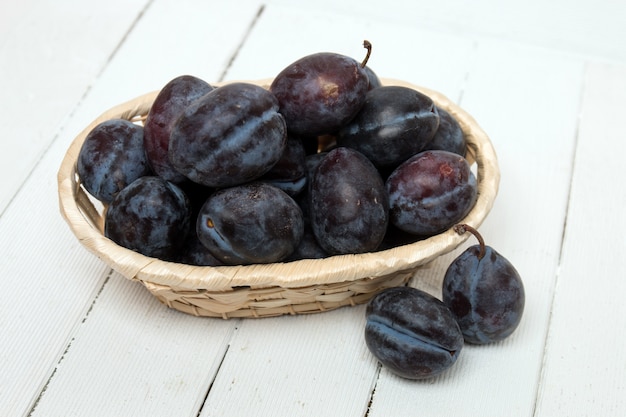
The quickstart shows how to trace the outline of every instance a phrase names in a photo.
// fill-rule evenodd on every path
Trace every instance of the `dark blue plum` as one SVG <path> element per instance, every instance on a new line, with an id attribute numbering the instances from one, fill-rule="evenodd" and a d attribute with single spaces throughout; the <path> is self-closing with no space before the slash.
<path id="1" fill-rule="evenodd" d="M 423 150 L 433 137 L 439 125 L 439 117 L 436 106 L 431 98 L 424 94 L 411 88 L 400 86 L 383 86 L 372 90 L 367 93 L 364 105 L 354 119 L 341 129 L 337 137 L 337 145 L 350 147 L 362 153 L 378 167 L 395 167 L 417 153 Z"/>
<path id="2" fill-rule="evenodd" d="M 474 205 L 477 197 L 477 186 L 476 179 L 466 159 L 456 154 L 445 151 L 435 150 L 421 152 L 406 161 L 393 171 L 386 181 L 386 188 L 389 195 L 390 205 L 390 221 L 399 229 L 420 236 L 431 236 L 442 232 L 453 226 L 465 216 Z"/>
<path id="3" fill-rule="evenodd" d="M 175 259 L 185 240 L 190 227 L 190 210 L 188 198 L 179 187 L 157 176 L 145 176 L 136 180 L 116 195 L 109 206 L 105 216 L 105 236 L 121 246 L 143 254 L 147 256 L 168 260 Z"/>
<path id="4" fill-rule="evenodd" d="M 290 196 L 278 188 L 263 182 L 254 182 L 217 191 L 209 197 L 201 209 L 197 221 L 196 228 L 199 239 L 219 261 L 229 265 L 272 263 L 284 260 L 294 251 L 303 236 L 304 224 L 301 209 Z"/>
<path id="5" fill-rule="evenodd" d="M 172 129 L 168 153 L 171 166 L 193 181 L 206 186 L 220 188 L 242 184 L 257 179 L 269 171 L 279 160 L 285 149 L 287 138 L 286 126 L 282 115 L 278 111 L 278 103 L 275 97 L 264 88 L 250 83 L 236 82 L 216 88 L 195 101 L 187 107 Z"/>
<path id="6" fill-rule="evenodd" d="M 327 152 L 318 153 L 307 155 L 305 159 L 306 177 L 306 188 L 298 195 L 295 198 L 302 210 L 306 225 L 310 225 L 310 211 L 309 204 L 310 206 L 309 198 L 311 186 L 317 167 L 324 157 L 326 156 Z"/>
<path id="7" fill-rule="evenodd" d="M 143 127 L 123 119 L 112 119 L 101 123 L 94 127 L 87 135 L 81 147 L 77 161 L 77 172 L 83 186 L 95 198 L 105 203 L 110 203 L 116 194 L 129 184 L 141 177 L 152 174 L 145 152 L 143 141 Z"/>
<path id="8" fill-rule="evenodd" d="M 304 190 L 307 184 L 306 171 L 306 152 L 302 141 L 297 138 L 289 138 L 284 151 L 277 163 L 265 174 L 259 180 L 266 182 L 279 188 L 291 196 L 297 195 Z"/>
<path id="9" fill-rule="evenodd" d="M 384 238 L 389 219 L 389 202 L 383 181 L 373 164 L 362 154 L 352 149 L 341 147 L 330 151 L 318 162 L 309 190 L 309 215 L 312 229 L 321 247 L 330 254 L 364 253 L 376 250 Z"/>
<path id="10" fill-rule="evenodd" d="M 464 157 L 467 155 L 467 144 L 465 135 L 458 121 L 447 111 L 442 108 L 438 107 L 437 110 L 440 117 L 440 121 L 438 129 L 430 142 L 426 146 L 423 150 L 443 150 L 455 153 Z"/>
<path id="11" fill-rule="evenodd" d="M 322 160 L 324 159 L 328 152 L 322 152 L 314 154 L 308 155 L 305 159 L 305 166 L 306 170 L 307 182 L 310 185 L 311 184 L 317 168 Z"/>
<path id="12" fill-rule="evenodd" d="M 220 266 L 224 264 L 212 255 L 210 251 L 202 244 L 197 235 L 195 228 L 195 223 L 193 223 L 193 230 L 190 231 L 178 254 L 175 259 L 176 262 L 196 266 Z"/>
<path id="13" fill-rule="evenodd" d="M 161 89 L 151 107 L 144 124 L 144 144 L 149 162 L 154 172 L 158 175 L 172 182 L 179 183 L 185 182 L 187 178 L 172 167 L 170 163 L 168 154 L 171 130 L 178 118 L 191 103 L 215 88 L 203 80 L 191 75 L 181 75 L 171 80 Z"/>
<path id="14" fill-rule="evenodd" d="M 426 292 L 410 287 L 396 287 L 384 290 L 373 297 L 367 305 L 366 314 L 365 341 L 372 354 L 390 371 L 402 377 L 410 379 L 423 379 L 436 376 L 448 369 L 456 362 L 464 345 L 463 335 L 452 313 L 441 301 Z"/>
<path id="15" fill-rule="evenodd" d="M 371 67 L 367 66 L 364 68 L 368 78 L 369 83 L 368 87 L 368 91 L 369 90 L 382 86 L 382 83 L 380 79 L 376 73 Z"/>
<path id="16" fill-rule="evenodd" d="M 511 335 L 518 326 L 522 318 L 525 302 L 525 291 L 520 275 L 511 262 L 489 246 L 485 245 L 480 238 L 481 244 L 469 247 L 452 262 L 446 271 L 443 282 L 442 295 L 443 302 L 447 305 L 455 316 L 467 343 L 484 344 L 500 341 Z M 454 230 L 470 230 L 469 226 L 461 225 Z"/>
<path id="17" fill-rule="evenodd" d="M 328 253 L 323 250 L 317 241 L 311 229 L 305 225 L 304 234 L 298 245 L 294 251 L 285 261 L 293 261 L 303 259 L 319 259 L 329 257 Z"/>
<path id="18" fill-rule="evenodd" d="M 363 65 L 352 58 L 341 54 L 326 52 L 321 52 L 302 57 L 284 68 L 274 79 L 269 89 L 277 98 L 280 104 L 280 112 L 284 115 L 288 129 L 293 134 L 313 137 L 326 134 L 333 134 L 353 118 L 360 109 L 365 99 L 365 95 L 369 87 L 368 77 Z"/>

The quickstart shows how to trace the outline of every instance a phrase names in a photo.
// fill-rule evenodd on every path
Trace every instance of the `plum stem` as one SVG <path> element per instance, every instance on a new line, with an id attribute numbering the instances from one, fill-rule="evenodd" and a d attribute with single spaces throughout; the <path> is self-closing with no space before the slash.
<path id="1" fill-rule="evenodd" d="M 480 247 L 478 258 L 480 261 L 484 257 L 486 252 L 485 243 L 483 238 L 479 232 L 474 228 L 466 224 L 458 224 L 453 227 L 454 231 L 460 235 L 465 234 L 463 233 L 469 232 L 475 236 L 479 243 Z"/>
<path id="2" fill-rule="evenodd" d="M 365 68 L 371 54 L 372 49 L 372 45 L 368 40 L 364 40 L 363 43 L 364 48 L 368 49 L 367 50 L 367 53 L 364 59 L 361 64 L 361 68 Z"/>

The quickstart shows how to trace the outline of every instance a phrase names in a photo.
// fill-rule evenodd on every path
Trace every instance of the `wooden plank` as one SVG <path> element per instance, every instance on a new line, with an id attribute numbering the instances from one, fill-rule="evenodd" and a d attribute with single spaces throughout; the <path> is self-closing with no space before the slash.
<path id="1" fill-rule="evenodd" d="M 63 352 L 78 318 L 83 316 L 107 274 L 108 268 L 86 257 L 78 242 L 70 240 L 68 231 L 58 216 L 55 175 L 57 167 L 50 166 L 39 171 L 43 176 L 22 187 L 25 178 L 38 161 L 65 117 L 70 113 L 144 6 L 144 1 L 124 2 L 126 12 L 123 16 L 112 12 L 119 4 L 99 4 L 87 9 L 68 2 L 51 3 L 31 1 L 19 2 L 7 1 L 2 4 L 3 35 L 0 50 L 0 87 L 6 100 L 0 101 L 0 124 L 3 130 L 3 143 L 11 142 L 9 150 L 0 154 L 0 175 L 4 179 L 0 194 L 0 222 L 3 280 L 4 284 L 0 305 L 0 328 L 3 336 L 0 340 L 0 360 L 3 371 L 0 376 L 0 415 L 18 415 L 26 414 L 53 370 L 56 360 Z"/>
<path id="2" fill-rule="evenodd" d="M 98 99 L 99 112 L 140 95 L 160 89 L 173 78 L 185 74 L 194 75 L 210 83 L 218 82 L 233 56 L 235 56 L 240 45 L 246 38 L 249 28 L 254 25 L 255 19 L 263 6 L 256 0 L 244 0 L 237 6 L 224 0 L 209 3 L 196 0 L 184 0 L 179 2 L 155 1 L 145 13 L 141 21 L 128 37 L 94 87 L 102 89 L 102 96 Z"/>
<path id="3" fill-rule="evenodd" d="M 203 320 L 165 308 L 139 284 L 128 281 L 115 273 L 94 304 L 91 311 L 75 333 L 48 386 L 32 415 L 49 417 L 81 415 L 100 416 L 122 415 L 179 416 L 196 416 L 213 377 L 219 367 L 236 323 L 223 320 Z"/>
<path id="4" fill-rule="evenodd" d="M 465 346 L 458 361 L 452 369 L 434 380 L 414 383 L 393 376 L 383 369 L 377 384 L 369 416 L 412 416 L 417 411 L 428 416 L 446 416 L 459 414 L 470 416 L 532 416 L 548 326 L 569 187 L 576 129 L 576 119 L 583 76 L 583 62 L 540 50 L 509 43 L 480 41 L 460 104 L 475 117 L 490 136 L 498 154 L 502 177 L 499 195 L 492 211 L 480 230 L 487 242 L 515 265 L 524 280 L 526 292 L 526 306 L 523 319 L 517 331 L 505 341 L 487 346 Z M 422 273 L 418 273 L 412 284 L 439 296 L 443 274 L 453 256 L 449 255 L 439 259 Z"/>
<path id="5" fill-rule="evenodd" d="M 381 77 L 401 79 L 437 90 L 456 101 L 465 82 L 466 70 L 471 64 L 473 45 L 472 41 L 458 36 L 424 30 L 409 24 L 383 24 L 370 17 L 364 17 L 358 14 L 340 13 L 322 8 L 303 11 L 301 7 L 289 6 L 267 6 L 260 19 L 227 74 L 227 80 L 273 78 L 285 67 L 294 61 L 308 54 L 327 51 L 348 55 L 361 62 L 365 55 L 362 43 L 367 38 L 374 46 L 368 65 Z M 297 34 L 297 41 L 284 38 Z"/>
<path id="6" fill-rule="evenodd" d="M 1 38 L 0 45 L 0 89 L 4 98 L 0 103 L 0 124 L 2 131 L 3 143 L 11 142 L 11 146 L 0 152 L 0 176 L 3 180 L 3 185 L 0 189 L 0 214 L 2 212 L 51 142 L 59 127 L 71 112 L 107 62 L 121 40 L 146 5 L 147 0 L 101 2 L 85 7 L 74 1 L 46 2 L 33 0 L 21 1 L 4 1 L 0 7 Z"/>
<path id="7" fill-rule="evenodd" d="M 0 415 L 26 416 L 44 386 L 54 391 L 54 382 L 47 383 L 53 371 L 56 378 L 64 375 L 54 370 L 96 295 L 107 291 L 105 283 L 110 269 L 80 246 L 59 214 L 56 190 L 56 174 L 69 142 L 93 119 L 109 107 L 131 98 L 139 93 L 158 88 L 173 74 L 182 69 L 182 60 L 190 59 L 188 49 L 171 47 L 170 33 L 162 30 L 155 22 L 160 22 L 171 13 L 171 2 L 155 2 L 146 13 L 71 117 L 65 123 L 58 136 L 0 218 L 0 249 L 3 254 L 3 273 L 5 277 L 0 303 L 0 327 L 4 336 L 0 339 L 0 366 L 3 371 L 0 375 Z M 198 61 L 191 61 L 203 67 L 206 78 L 219 77 L 258 10 L 258 3 L 238 3 L 236 9 L 225 2 L 219 6 L 232 17 L 236 13 L 241 19 L 220 22 L 220 17 L 211 12 L 216 3 L 176 2 L 181 14 L 176 18 L 178 39 L 193 35 L 208 39 L 226 36 L 219 50 L 215 47 L 210 58 L 198 52 Z M 159 62 L 147 60 L 143 52 L 148 39 L 171 48 L 167 51 L 173 65 L 167 66 L 167 59 L 161 58 Z M 195 14 L 205 16 L 204 20 L 195 20 L 194 26 L 187 28 L 184 16 Z M 111 378 L 104 372 L 94 383 L 106 383 Z M 72 369 L 72 359 L 64 360 L 64 369 Z M 60 402 L 74 395 L 66 391 L 59 398 Z M 127 364 L 119 362 L 117 370 L 121 374 Z M 126 91 L 129 84 L 133 84 L 138 91 Z M 97 31 L 103 22 L 91 26 Z M 114 302 L 109 308 L 120 309 Z M 84 33 L 86 39 L 95 34 Z M 67 26 L 69 32 L 76 23 Z M 169 320 L 160 316 L 157 320 Z M 84 363 L 76 363 L 79 369 Z"/>
<path id="8" fill-rule="evenodd" d="M 218 375 L 206 401 L 200 417 L 219 416 L 293 416 L 311 416 L 334 415 L 359 417 L 365 415 L 370 394 L 376 378 L 377 366 L 368 353 L 361 336 L 364 325 L 364 312 L 360 306 L 307 316 L 283 317 L 243 321 L 237 331 Z"/>
<path id="9" fill-rule="evenodd" d="M 2 334 L 0 341 L 0 366 L 3 371 L 0 376 L 0 414 L 10 416 L 26 415 L 53 371 L 59 358 L 63 353 L 74 329 L 89 308 L 92 300 L 97 294 L 107 276 L 109 269 L 86 253 L 59 218 L 55 221 L 52 213 L 58 213 L 55 198 L 53 172 L 49 169 L 50 181 L 26 187 L 29 193 L 20 193 L 12 203 L 29 209 L 11 210 L 12 204 L 0 221 L 0 232 L 4 238 L 0 242 L 0 249 L 3 254 L 2 268 L 3 280 L 3 290 L 0 296 L 0 327 Z"/>
<path id="10" fill-rule="evenodd" d="M 574 3 L 567 0 L 529 0 L 522 2 L 497 3 L 490 0 L 432 2 L 407 0 L 399 0 L 382 5 L 377 1 L 339 2 L 332 0 L 319 0 L 313 3 L 299 5 L 305 16 L 310 9 L 332 11 L 359 18 L 368 18 L 375 22 L 397 22 L 432 31 L 475 38 L 482 37 L 509 41 L 596 59 L 626 62 L 626 51 L 623 46 L 623 41 L 626 37 L 626 5 L 622 2 L 611 0 L 579 0 Z M 272 3 L 293 5 L 291 0 L 273 0 Z M 423 45 L 419 39 L 415 39 L 412 49 L 417 50 Z"/>
<path id="11" fill-rule="evenodd" d="M 550 416 L 554 415 L 583 416 L 593 415 L 614 416 L 622 415 L 626 404 L 625 396 L 626 388 L 626 358 L 623 331 L 626 327 L 626 308 L 623 302 L 623 295 L 626 291 L 622 262 L 626 247 L 626 240 L 620 229 L 620 221 L 626 200 L 626 190 L 618 176 L 622 169 L 626 145 L 623 140 L 623 115 L 626 110 L 626 66 L 590 63 L 587 72 L 579 126 L 577 151 L 561 262 L 558 278 L 537 409 L 536 416 Z"/>

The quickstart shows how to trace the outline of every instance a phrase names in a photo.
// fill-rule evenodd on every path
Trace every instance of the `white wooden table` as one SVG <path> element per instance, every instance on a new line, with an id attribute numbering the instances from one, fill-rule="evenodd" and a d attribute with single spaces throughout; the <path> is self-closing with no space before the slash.
<path id="1" fill-rule="evenodd" d="M 0 416 L 418 416 L 626 416 L 626 326 L 623 212 L 626 201 L 624 178 L 626 83 L 626 4 L 609 0 L 494 2 L 371 1 L 149 0 L 74 1 L 0 0 L 0 268 Z M 287 64 L 308 53 L 328 50 L 362 58 L 361 40 L 368 39 L 375 45 L 370 65 L 381 76 L 402 79 L 440 91 L 471 113 L 489 134 L 498 153 L 502 175 L 499 194 L 490 216 L 480 229 L 488 242 L 514 263 L 525 281 L 527 299 L 524 317 L 516 333 L 504 342 L 484 347 L 466 346 L 457 364 L 440 378 L 419 382 L 399 379 L 377 365 L 363 341 L 364 306 L 350 307 L 315 315 L 242 320 L 201 319 L 167 309 L 138 284 L 124 279 L 84 249 L 71 233 L 58 211 L 56 174 L 65 151 L 76 134 L 102 111 L 141 94 L 161 88 L 171 78 L 186 73 L 214 81 L 272 77 Z M 457 251 L 441 258 L 416 274 L 410 284 L 437 294 L 444 270 Z"/>

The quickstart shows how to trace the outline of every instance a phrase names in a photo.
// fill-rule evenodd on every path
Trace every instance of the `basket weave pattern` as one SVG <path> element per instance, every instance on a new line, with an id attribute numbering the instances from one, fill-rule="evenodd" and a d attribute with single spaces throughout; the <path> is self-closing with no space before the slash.
<path id="1" fill-rule="evenodd" d="M 103 236 L 104 208 L 83 189 L 76 173 L 76 161 L 85 137 L 98 124 L 105 120 L 120 118 L 141 122 L 145 119 L 158 92 L 152 92 L 108 110 L 90 124 L 74 139 L 63 160 L 58 173 L 58 191 L 61 214 L 81 244 L 126 278 L 140 282 L 157 298 L 167 306 L 191 315 L 228 318 L 235 317 L 260 317 L 321 312 L 341 307 L 365 303 L 380 290 L 405 284 L 419 267 L 454 249 L 468 238 L 467 234 L 460 236 L 451 230 L 415 243 L 373 253 L 335 256 L 324 259 L 310 259 L 291 262 L 260 265 L 203 267 L 171 263 L 148 257 L 120 246 Z M 401 81 L 382 79 L 384 85 L 402 85 L 417 89 L 430 96 L 438 106 L 450 112 L 459 122 L 466 136 L 469 152 L 468 159 L 477 166 L 478 198 L 474 207 L 462 222 L 479 227 L 491 209 L 498 190 L 500 176 L 495 151 L 488 137 L 471 116 L 439 93 Z M 261 80 L 254 83 L 267 86 L 272 80 Z"/>

